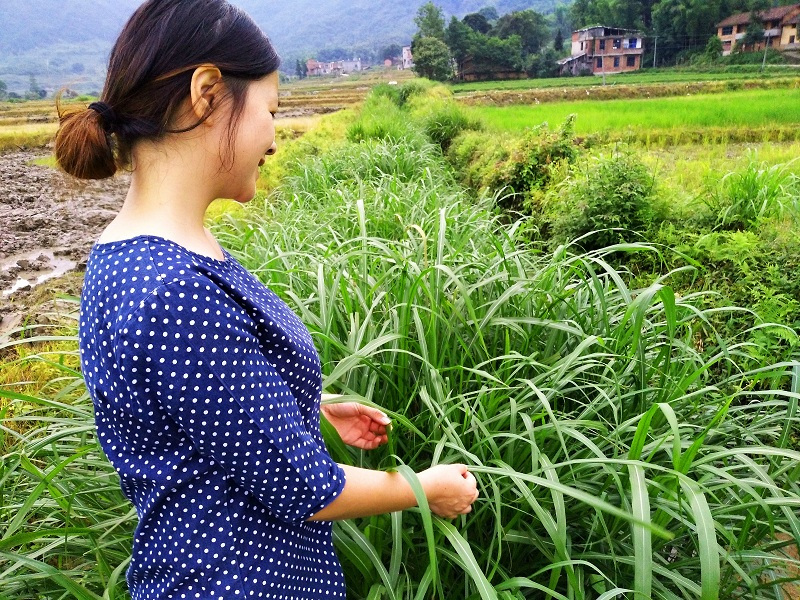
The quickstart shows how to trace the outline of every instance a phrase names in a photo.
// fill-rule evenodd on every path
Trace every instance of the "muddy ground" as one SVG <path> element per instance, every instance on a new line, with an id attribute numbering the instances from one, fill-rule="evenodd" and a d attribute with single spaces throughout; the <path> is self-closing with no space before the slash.
<path id="1" fill-rule="evenodd" d="M 91 246 L 122 205 L 129 181 L 129 175 L 121 175 L 109 180 L 94 182 L 80 182 L 50 167 L 33 165 L 32 161 L 49 156 L 51 149 L 0 154 L 0 340 L 21 323 L 41 323 L 47 321 L 46 314 L 59 308 L 54 298 L 60 293 L 79 295 L 82 275 Z"/>

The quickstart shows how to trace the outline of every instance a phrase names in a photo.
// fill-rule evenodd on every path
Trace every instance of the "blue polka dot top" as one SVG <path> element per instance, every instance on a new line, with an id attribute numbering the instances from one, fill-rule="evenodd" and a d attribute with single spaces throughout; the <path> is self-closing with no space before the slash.
<path id="1" fill-rule="evenodd" d="M 133 600 L 319 599 L 345 597 L 344 577 L 333 547 L 331 523 L 306 521 L 341 493 L 345 482 L 343 470 L 330 458 L 320 434 L 321 369 L 310 334 L 291 309 L 223 249 L 224 260 L 213 259 L 156 236 L 140 236 L 127 240 L 94 245 L 89 257 L 81 301 L 79 335 L 82 368 L 95 408 L 95 419 L 100 444 L 119 475 L 123 492 L 136 507 L 138 518 L 127 579 Z"/>

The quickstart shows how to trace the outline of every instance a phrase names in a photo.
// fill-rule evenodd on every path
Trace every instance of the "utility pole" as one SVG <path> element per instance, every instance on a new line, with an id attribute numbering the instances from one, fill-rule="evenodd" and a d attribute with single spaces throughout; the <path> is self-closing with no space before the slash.
<path id="1" fill-rule="evenodd" d="M 768 33 L 767 34 L 766 39 L 764 43 L 765 43 L 764 53 L 762 61 L 761 70 L 762 74 L 765 69 L 767 53 L 768 46 L 769 44 L 768 43 L 771 39 Z"/>
<path id="2" fill-rule="evenodd" d="M 654 51 L 653 68 L 656 68 L 657 47 L 657 40 L 658 36 L 656 34 L 654 42 Z"/>

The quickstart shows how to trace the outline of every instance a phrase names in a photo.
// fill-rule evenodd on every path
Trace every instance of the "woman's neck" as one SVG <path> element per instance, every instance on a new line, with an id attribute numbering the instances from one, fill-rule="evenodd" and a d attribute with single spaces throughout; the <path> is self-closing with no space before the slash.
<path id="1" fill-rule="evenodd" d="M 174 241 L 194 251 L 219 258 L 220 248 L 208 235 L 204 227 L 204 214 L 215 197 L 212 178 L 208 177 L 210 160 L 195 150 L 200 146 L 187 144 L 182 147 L 149 144 L 136 147 L 134 152 L 131 185 L 121 210 L 101 236 L 100 241 L 113 241 L 147 234 L 160 236 Z"/>

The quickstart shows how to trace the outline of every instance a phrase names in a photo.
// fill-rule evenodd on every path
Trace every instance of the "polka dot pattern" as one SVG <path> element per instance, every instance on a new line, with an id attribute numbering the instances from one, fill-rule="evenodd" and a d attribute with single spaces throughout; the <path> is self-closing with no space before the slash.
<path id="1" fill-rule="evenodd" d="M 330 458 L 320 432 L 321 372 L 319 358 L 309 333 L 291 309 L 224 250 L 225 261 L 192 252 L 171 241 L 155 236 L 141 236 L 127 240 L 95 245 L 89 257 L 82 296 L 79 331 L 82 368 L 95 408 L 95 420 L 100 444 L 120 476 L 122 490 L 135 506 L 139 520 L 134 536 L 132 561 L 126 575 L 133 600 L 313 599 L 345 597 L 344 577 L 333 547 L 331 523 L 306 521 L 340 494 L 345 482 L 343 470 Z"/>

